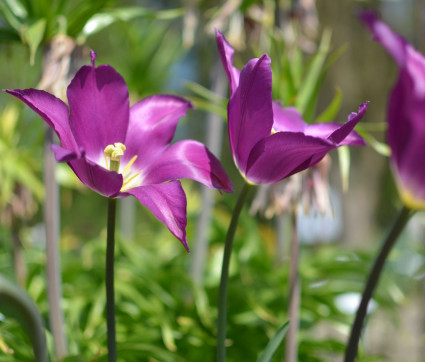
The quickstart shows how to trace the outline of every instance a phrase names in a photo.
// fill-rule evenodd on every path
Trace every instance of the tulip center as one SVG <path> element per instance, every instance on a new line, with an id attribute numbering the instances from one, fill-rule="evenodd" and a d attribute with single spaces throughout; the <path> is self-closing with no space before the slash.
<path id="1" fill-rule="evenodd" d="M 107 146 L 104 150 L 106 168 L 111 171 L 114 171 L 123 175 L 123 183 L 122 187 L 120 191 L 125 191 L 133 186 L 129 186 L 130 182 L 134 180 L 138 176 L 141 174 L 141 171 L 134 174 L 130 171 L 129 172 L 130 168 L 137 159 L 137 155 L 133 156 L 132 158 L 126 165 L 121 172 L 119 172 L 120 166 L 120 162 L 121 158 L 124 154 L 126 147 L 124 144 L 118 142 Z"/>

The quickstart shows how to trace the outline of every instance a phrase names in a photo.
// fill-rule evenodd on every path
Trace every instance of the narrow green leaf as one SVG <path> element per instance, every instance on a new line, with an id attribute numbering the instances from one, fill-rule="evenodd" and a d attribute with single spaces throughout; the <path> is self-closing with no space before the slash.
<path id="1" fill-rule="evenodd" d="M 181 16 L 184 14 L 184 10 L 180 8 L 160 11 L 153 11 L 155 10 L 139 7 L 128 7 L 124 8 L 119 8 L 111 10 L 107 12 L 97 13 L 92 16 L 86 23 L 82 31 L 83 36 L 89 36 L 102 30 L 117 21 L 128 21 L 139 17 L 143 17 L 166 20 L 167 19 L 173 19 Z"/>
<path id="2" fill-rule="evenodd" d="M 326 108 L 317 118 L 314 123 L 321 123 L 330 122 L 334 120 L 340 110 L 342 103 L 342 93 L 341 91 L 338 87 L 335 92 L 335 96 L 331 102 Z"/>
<path id="3" fill-rule="evenodd" d="M 26 10 L 18 0 L 2 0 L 0 3 L 0 14 L 11 28 L 13 28 L 15 31 L 19 31 L 22 25 L 25 21 L 28 16 Z"/>
<path id="4" fill-rule="evenodd" d="M 217 94 L 205 87 L 195 82 L 187 82 L 186 84 L 185 82 L 185 87 L 190 90 L 197 95 L 208 100 L 213 103 L 217 104 L 218 103 L 223 102 L 223 98 Z"/>
<path id="5" fill-rule="evenodd" d="M 271 339 L 267 345 L 265 349 L 261 355 L 258 359 L 257 362 L 269 362 L 278 348 L 281 344 L 285 337 L 289 326 L 289 321 L 288 321 L 282 325 Z"/>
<path id="6" fill-rule="evenodd" d="M 365 140 L 375 151 L 383 156 L 388 157 L 391 155 L 391 151 L 389 146 L 385 143 L 377 140 L 372 134 L 363 130 L 357 129 L 358 132 Z"/>
<path id="7" fill-rule="evenodd" d="M 345 193 L 348 189 L 349 183 L 350 159 L 350 151 L 348 147 L 349 146 L 342 146 L 337 149 L 338 151 L 339 162 L 341 179 L 342 181 L 342 188 Z"/>
<path id="8" fill-rule="evenodd" d="M 329 30 L 325 30 L 322 36 L 321 42 L 317 54 L 313 58 L 311 65 L 302 85 L 299 92 L 297 100 L 295 105 L 298 110 L 303 114 L 307 109 L 308 105 L 312 103 L 314 97 L 316 92 L 317 86 L 322 76 L 323 67 L 324 65 L 330 49 L 331 31 Z"/>
<path id="9" fill-rule="evenodd" d="M 28 335 L 31 341 L 33 348 L 35 360 L 43 362 L 48 360 L 46 340 L 42 319 L 34 303 L 25 292 L 1 275 L 0 276 L 0 311 L 7 316 L 15 318 L 21 325 L 23 329 Z"/>
<path id="10" fill-rule="evenodd" d="M 22 38 L 28 45 L 30 50 L 30 64 L 32 65 L 34 64 L 35 54 L 43 39 L 46 28 L 46 19 L 43 18 L 36 21 L 30 25 L 24 28 L 23 27 Z"/>

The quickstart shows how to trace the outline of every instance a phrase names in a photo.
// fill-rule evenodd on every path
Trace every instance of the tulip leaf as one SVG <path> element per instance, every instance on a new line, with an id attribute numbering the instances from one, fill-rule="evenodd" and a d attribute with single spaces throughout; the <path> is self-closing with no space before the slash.
<path id="1" fill-rule="evenodd" d="M 38 20 L 23 28 L 21 35 L 23 41 L 28 44 L 30 51 L 30 64 L 33 65 L 34 63 L 35 55 L 43 39 L 46 28 L 46 19 L 42 18 Z"/>
<path id="2" fill-rule="evenodd" d="M 105 12 L 94 14 L 86 23 L 82 31 L 83 36 L 89 36 L 102 30 L 117 21 L 127 21 L 139 17 L 145 17 L 164 20 L 167 19 L 173 19 L 181 16 L 184 14 L 184 10 L 180 8 L 158 11 L 153 11 L 155 10 L 139 7 L 127 7 L 123 8 L 118 8 Z"/>
<path id="3" fill-rule="evenodd" d="M 19 31 L 22 25 L 27 17 L 27 13 L 26 10 L 18 0 L 2 0 L 0 3 L 0 13 L 3 17 L 7 24 L 16 31 Z"/>
<path id="4" fill-rule="evenodd" d="M 334 120 L 340 110 L 342 102 L 342 93 L 341 91 L 338 87 L 335 92 L 335 95 L 333 99 L 323 112 L 319 115 L 315 121 L 315 123 L 321 123 L 330 122 Z"/>
<path id="5" fill-rule="evenodd" d="M 350 149 L 346 146 L 342 146 L 337 149 L 338 153 L 339 162 L 341 179 L 342 181 L 342 189 L 345 193 L 348 190 L 349 184 L 350 159 Z"/>
<path id="6" fill-rule="evenodd" d="M 318 85 L 323 77 L 323 68 L 330 49 L 331 31 L 325 30 L 322 36 L 321 42 L 319 46 L 317 54 L 313 58 L 308 72 L 303 82 L 299 91 L 298 97 L 295 104 L 296 108 L 304 115 L 308 108 L 308 106 L 314 103 L 315 94 L 317 94 Z"/>
<path id="7" fill-rule="evenodd" d="M 203 86 L 195 82 L 186 82 L 185 87 L 192 91 L 194 93 L 216 104 L 223 101 L 223 98 L 214 92 Z"/>
<path id="8" fill-rule="evenodd" d="M 35 359 L 37 361 L 48 361 L 48 356 L 46 340 L 42 319 L 34 303 L 25 292 L 1 275 L 0 276 L 0 310 L 4 315 L 15 318 L 20 323 L 22 328 L 28 335 L 32 343 Z"/>
<path id="9" fill-rule="evenodd" d="M 385 143 L 377 140 L 373 135 L 368 132 L 359 129 L 358 132 L 373 149 L 379 154 L 383 156 L 388 157 L 391 155 L 391 151 L 389 146 Z"/>
<path id="10" fill-rule="evenodd" d="M 265 349 L 261 355 L 258 359 L 257 362 L 270 362 L 274 354 L 281 344 L 285 337 L 289 326 L 289 321 L 287 321 L 279 328 L 275 334 L 271 339 L 267 345 Z"/>

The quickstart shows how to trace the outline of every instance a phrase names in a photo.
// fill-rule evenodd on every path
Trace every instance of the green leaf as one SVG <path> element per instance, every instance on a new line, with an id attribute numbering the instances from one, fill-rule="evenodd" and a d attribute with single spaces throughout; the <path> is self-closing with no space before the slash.
<path id="1" fill-rule="evenodd" d="M 94 14 L 86 23 L 82 31 L 83 36 L 89 36 L 102 30 L 117 21 L 127 21 L 139 17 L 143 17 L 166 20 L 167 19 L 173 19 L 181 16 L 184 14 L 184 10 L 180 8 L 160 11 L 155 11 L 150 9 L 139 7 L 128 7 L 124 8 L 119 8 L 104 12 Z"/>
<path id="2" fill-rule="evenodd" d="M 22 328 L 29 336 L 32 344 L 35 358 L 36 361 L 48 361 L 48 357 L 45 333 L 44 331 L 42 319 L 34 303 L 25 292 L 1 275 L 0 276 L 0 311 L 7 316 L 13 317 L 20 323 Z"/>
<path id="3" fill-rule="evenodd" d="M 19 31 L 21 27 L 25 21 L 28 15 L 26 10 L 18 0 L 2 0 L 0 3 L 0 13 L 9 26 L 15 30 L 15 31 Z"/>
<path id="4" fill-rule="evenodd" d="M 22 37 L 23 41 L 27 43 L 29 47 L 30 51 L 30 64 L 32 65 L 34 64 L 35 54 L 43 39 L 46 28 L 46 19 L 43 18 L 36 21 L 27 27 L 23 28 Z"/>
<path id="5" fill-rule="evenodd" d="M 267 345 L 265 349 L 261 355 L 258 359 L 257 362 L 269 362 L 278 348 L 281 344 L 283 340 L 286 335 L 289 325 L 289 321 L 287 321 L 279 328 L 275 334 L 271 339 Z"/>
<path id="6" fill-rule="evenodd" d="M 186 82 L 185 87 L 192 91 L 192 92 L 205 99 L 217 104 L 218 103 L 223 101 L 223 98 L 217 94 L 205 87 L 195 82 Z"/>
<path id="7" fill-rule="evenodd" d="M 373 135 L 363 130 L 357 129 L 358 132 L 373 149 L 378 153 L 386 157 L 388 157 L 391 155 L 391 151 L 389 146 L 385 143 L 377 140 Z"/>
<path id="8" fill-rule="evenodd" d="M 335 96 L 331 102 L 326 108 L 317 118 L 314 123 L 322 123 L 329 122 L 333 121 L 336 117 L 341 107 L 342 101 L 342 93 L 341 91 L 338 87 L 335 92 Z"/>
<path id="9" fill-rule="evenodd" d="M 309 70 L 300 89 L 295 105 L 298 110 L 303 114 L 305 113 L 309 104 L 313 103 L 316 92 L 317 86 L 323 76 L 322 72 L 327 57 L 330 49 L 331 31 L 325 30 L 322 37 L 317 54 L 314 56 Z"/>

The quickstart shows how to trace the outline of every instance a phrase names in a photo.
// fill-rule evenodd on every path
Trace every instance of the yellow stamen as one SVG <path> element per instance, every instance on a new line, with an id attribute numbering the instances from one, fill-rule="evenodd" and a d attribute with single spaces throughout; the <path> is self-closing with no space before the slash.
<path id="1" fill-rule="evenodd" d="M 123 185 L 121 189 L 121 191 L 123 191 L 127 189 L 126 186 L 133 180 L 138 176 L 140 175 L 142 171 L 141 171 L 137 173 L 130 178 L 125 181 L 124 181 Z"/>
<path id="2" fill-rule="evenodd" d="M 135 155 L 127 164 L 123 170 L 122 173 L 123 174 L 131 167 L 137 158 L 139 156 Z"/>
<path id="3" fill-rule="evenodd" d="M 128 178 L 124 176 L 125 173 L 129 170 L 136 160 L 138 156 L 134 155 L 121 172 L 119 172 L 120 164 L 120 160 L 123 155 L 127 147 L 123 144 L 118 142 L 107 146 L 104 150 L 106 169 L 119 173 L 123 174 L 123 184 L 120 191 L 124 191 L 132 187 L 127 187 L 135 178 L 141 174 L 141 171 Z M 109 164 L 107 163 L 109 159 Z"/>

